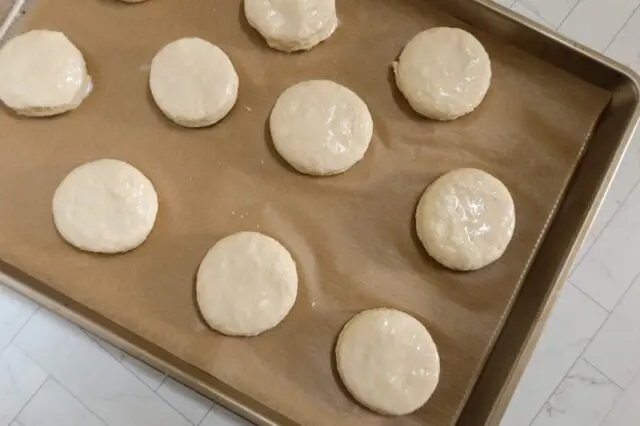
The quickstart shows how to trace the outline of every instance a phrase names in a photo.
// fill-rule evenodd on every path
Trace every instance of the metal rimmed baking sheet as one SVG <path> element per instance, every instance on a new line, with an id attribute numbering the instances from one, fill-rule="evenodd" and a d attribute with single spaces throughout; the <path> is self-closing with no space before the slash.
<path id="1" fill-rule="evenodd" d="M 11 31 L 44 28 L 63 30 L 85 54 L 96 87 L 77 112 L 46 120 L 21 119 L 4 110 L 0 118 L 0 195 L 10 207 L 0 212 L 0 258 L 11 285 L 169 372 L 200 391 L 265 424 L 388 424 L 409 425 L 477 424 L 494 422 L 551 295 L 555 292 L 637 120 L 637 91 L 632 77 L 601 58 L 507 18 L 480 3 L 415 0 L 339 2 L 341 26 L 333 38 L 308 54 L 286 55 L 270 50 L 244 20 L 240 0 L 154 0 L 132 6 L 108 0 L 81 0 L 72 3 L 33 0 Z M 361 408 L 342 390 L 332 367 L 332 347 L 341 326 L 359 310 L 384 305 L 410 311 L 431 329 L 442 353 L 443 381 L 431 402 L 415 414 L 397 418 L 378 417 Z M 221 236 L 250 228 L 278 238 L 291 250 L 299 265 L 301 292 L 290 317 L 272 332 L 250 340 L 226 338 L 209 331 L 198 315 L 193 298 L 193 275 L 206 250 Z M 422 251 L 412 229 L 412 213 L 421 191 L 440 174 L 454 167 L 480 167 L 501 178 L 513 193 L 519 215 L 515 238 L 503 259 L 485 270 L 469 274 L 453 273 L 437 266 Z M 79 253 L 62 242 L 51 223 L 50 202 L 55 187 L 69 170 L 81 163 L 103 157 L 119 158 L 134 164 L 155 181 L 161 204 L 157 227 L 143 247 L 123 256 L 107 257 Z M 374 115 L 376 134 L 366 158 L 347 174 L 323 180 L 297 175 L 274 154 L 265 125 L 275 98 L 290 84 L 310 78 L 329 78 L 346 85 L 362 96 Z M 450 123 L 435 123 L 415 116 L 394 87 L 389 66 L 409 38 L 420 30 L 439 25 L 460 26 L 473 32 L 485 45 L 493 61 L 494 81 L 485 103 L 469 117 Z M 181 129 L 167 120 L 150 101 L 147 84 L 149 61 L 162 45 L 183 36 L 200 36 L 225 48 L 240 74 L 240 98 L 231 115 L 215 127 L 199 130 Z"/>

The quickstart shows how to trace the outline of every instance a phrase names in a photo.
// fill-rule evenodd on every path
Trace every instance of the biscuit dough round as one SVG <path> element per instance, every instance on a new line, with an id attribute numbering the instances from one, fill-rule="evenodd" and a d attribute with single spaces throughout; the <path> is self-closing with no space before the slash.
<path id="1" fill-rule="evenodd" d="M 278 99 L 270 117 L 270 129 L 274 145 L 279 154 L 293 167 L 301 173 L 312 175 L 334 175 L 346 171 L 363 158 L 370 144 L 373 134 L 373 121 L 367 106 L 358 95 L 345 87 L 327 80 L 314 80 L 299 83 L 287 89 Z"/>
<path id="2" fill-rule="evenodd" d="M 138 3 L 146 1 L 147 0 L 121 0 L 122 2 L 129 3 Z"/>
<path id="3" fill-rule="evenodd" d="M 244 0 L 245 15 L 248 21 L 265 39 L 268 45 L 274 49 L 286 52 L 308 50 L 331 36 L 338 26 L 338 19 L 336 13 L 335 0 Z"/>
<path id="4" fill-rule="evenodd" d="M 158 209 L 158 201 L 155 189 L 147 177 L 134 167 L 122 161 L 110 159 L 103 159 L 79 166 L 66 176 L 55 192 L 53 199 L 53 216 L 55 225 L 60 235 L 73 246 L 85 251 L 100 253 L 117 253 L 132 250 L 144 242 L 154 226 Z"/>
<path id="5" fill-rule="evenodd" d="M 87 72 L 86 64 L 82 54 L 63 33 L 49 30 L 32 30 L 8 41 L 0 50 L 0 99 L 10 108 L 20 115 L 39 117 L 57 115 L 76 109 L 91 91 L 91 79 Z"/>
<path id="6" fill-rule="evenodd" d="M 513 236 L 515 225 L 515 207 L 510 192 L 500 180 L 481 170 L 467 168 L 452 171 L 440 177 L 426 189 L 419 202 L 416 214 L 417 234 L 429 255 L 441 264 L 451 269 L 465 271 L 476 270 L 488 265 L 502 256 Z"/>
<path id="7" fill-rule="evenodd" d="M 339 336 L 336 347 L 337 370 L 344 385 L 354 398 L 363 405 L 378 413 L 386 415 L 403 415 L 415 411 L 427 402 L 436 388 L 439 380 L 440 368 L 439 356 L 435 343 L 426 328 L 412 316 L 397 310 L 385 308 L 363 311 L 351 319 L 344 327 Z"/>
<path id="8" fill-rule="evenodd" d="M 160 50 L 152 60 L 150 70 L 150 89 L 156 103 L 166 116 L 178 124 L 187 127 L 205 127 L 215 124 L 228 114 L 237 100 L 239 81 L 238 76 L 229 58 L 219 47 L 199 38 L 184 38 L 170 43 Z"/>
<path id="9" fill-rule="evenodd" d="M 297 296 L 298 278 L 295 262 L 286 248 L 276 240 L 263 234 L 255 232 L 240 232 L 221 239 L 207 253 L 197 272 L 196 294 L 200 312 L 210 327 L 224 334 L 234 336 L 255 336 L 278 325 L 292 309 Z"/>
<path id="10" fill-rule="evenodd" d="M 483 100 L 489 88 L 492 74 L 490 59 L 482 44 L 471 34 L 463 30 L 455 28 L 440 27 L 424 31 L 415 36 L 405 47 L 398 61 L 394 65 L 398 87 L 415 111 L 426 117 L 438 120 L 452 120 L 472 112 Z"/>

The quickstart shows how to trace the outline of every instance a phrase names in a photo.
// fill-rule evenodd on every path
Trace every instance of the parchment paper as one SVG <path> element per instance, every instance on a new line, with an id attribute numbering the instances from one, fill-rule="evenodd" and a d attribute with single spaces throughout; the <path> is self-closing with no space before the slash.
<path id="1" fill-rule="evenodd" d="M 130 6 L 111 0 L 38 0 L 19 27 L 63 30 L 85 54 L 96 89 L 77 111 L 52 119 L 22 119 L 5 110 L 0 112 L 0 200 L 0 257 L 163 348 L 304 425 L 448 425 L 455 419 L 484 359 L 591 130 L 608 97 L 606 93 L 489 36 L 471 30 L 484 43 L 493 61 L 494 81 L 485 102 L 471 116 L 449 123 L 436 123 L 416 116 L 395 88 L 389 66 L 413 34 L 434 26 L 467 26 L 431 8 L 427 0 L 338 0 L 341 24 L 334 37 L 309 53 L 289 55 L 270 50 L 244 20 L 240 0 L 154 0 Z M 418 317 L 431 331 L 442 355 L 442 380 L 431 402 L 412 415 L 396 418 L 380 417 L 358 406 L 343 390 L 333 368 L 333 344 L 342 325 L 358 311 L 381 306 L 398 308 Z M 301 279 L 299 297 L 291 313 L 279 327 L 259 337 L 248 339 L 223 337 L 206 328 L 194 304 L 194 274 L 205 253 L 218 238 L 242 230 L 256 230 L 275 237 L 290 249 L 298 264 Z M 501 179 L 512 192 L 518 213 L 515 236 L 502 260 L 476 273 L 453 273 L 438 266 L 425 253 L 416 239 L 412 217 L 423 189 L 439 175 L 457 167 L 480 167 Z M 108 257 L 82 253 L 63 243 L 52 224 L 51 201 L 55 188 L 68 172 L 82 163 L 106 157 L 124 160 L 139 168 L 155 183 L 161 203 L 157 225 L 145 244 L 129 254 Z M 287 87 L 304 79 L 330 79 L 350 87 L 368 103 L 375 121 L 375 137 L 365 159 L 346 174 L 328 178 L 310 178 L 294 172 L 274 153 L 265 122 L 278 95 Z M 164 117 L 151 101 L 148 90 L 148 64 L 163 45 L 184 36 L 198 36 L 217 44 L 229 54 L 240 76 L 240 96 L 233 112 L 218 126 L 201 130 L 181 129 Z"/>

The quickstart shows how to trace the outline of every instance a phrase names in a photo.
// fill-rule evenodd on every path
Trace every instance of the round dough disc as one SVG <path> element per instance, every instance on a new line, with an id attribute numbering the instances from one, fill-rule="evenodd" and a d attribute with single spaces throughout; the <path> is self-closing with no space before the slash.
<path id="1" fill-rule="evenodd" d="M 166 116 L 178 124 L 187 127 L 203 127 L 215 124 L 227 115 L 237 100 L 239 81 L 235 70 L 229 58 L 219 47 L 199 38 L 183 38 L 168 44 L 158 52 L 152 61 L 150 71 L 150 89 L 156 103 Z"/>
<path id="2" fill-rule="evenodd" d="M 324 80 L 314 80 L 300 83 L 290 87 L 279 97 L 270 117 L 270 129 L 274 145 L 279 154 L 293 167 L 300 172 L 311 175 L 333 175 L 346 171 L 363 158 L 369 146 L 373 133 L 373 120 L 366 104 L 353 92 L 345 87 L 333 82 Z"/>
<path id="3" fill-rule="evenodd" d="M 419 203 L 416 214 L 417 234 L 430 256 L 443 265 L 451 269 L 464 271 L 477 270 L 493 262 L 502 256 L 512 238 L 515 226 L 515 207 L 510 193 L 503 183 L 488 173 L 475 169 L 457 169 L 440 177 L 426 189 Z"/>
<path id="4" fill-rule="evenodd" d="M 126 252 L 135 248 L 144 242 L 154 226 L 158 208 L 157 194 L 151 182 L 139 170 L 124 162 L 111 159 L 104 159 L 85 164 L 73 170 L 60 184 L 53 197 L 53 215 L 55 224 L 61 236 L 68 242 L 79 249 L 91 252 L 106 253 Z"/>
<path id="5" fill-rule="evenodd" d="M 308 50 L 331 36 L 337 27 L 338 23 L 336 12 L 335 0 L 244 0 L 245 15 L 248 21 L 265 39 L 268 45 L 277 50 L 288 52 L 303 50 Z"/>
<path id="6" fill-rule="evenodd" d="M 395 67 L 397 85 L 415 111 L 426 117 L 438 120 L 450 120 L 458 118 L 473 111 L 483 100 L 489 88 L 492 74 L 490 59 L 482 44 L 472 35 L 462 29 L 441 27 L 424 31 L 415 36 L 405 47 Z"/>
<path id="7" fill-rule="evenodd" d="M 344 385 L 354 398 L 363 405 L 378 413 L 386 415 L 403 415 L 413 412 L 426 403 L 433 393 L 438 383 L 440 371 L 440 363 L 437 348 L 430 334 L 422 324 L 410 315 L 394 309 L 381 308 L 362 312 L 351 319 L 344 327 L 340 334 L 336 347 L 337 370 Z"/>
<path id="8" fill-rule="evenodd" d="M 295 263 L 287 249 L 274 239 L 256 232 L 242 232 L 220 239 L 207 253 L 198 270 L 196 289 L 198 306 L 203 317 L 210 327 L 226 335 L 239 336 L 255 336 L 274 327 L 285 318 L 293 306 L 297 295 L 298 277 Z"/>
<path id="9" fill-rule="evenodd" d="M 91 89 L 91 82 L 82 53 L 60 32 L 45 30 L 33 30 L 11 39 L 0 50 L 0 99 L 18 114 L 29 116 L 50 116 L 60 114 L 75 109 L 88 95 Z"/>

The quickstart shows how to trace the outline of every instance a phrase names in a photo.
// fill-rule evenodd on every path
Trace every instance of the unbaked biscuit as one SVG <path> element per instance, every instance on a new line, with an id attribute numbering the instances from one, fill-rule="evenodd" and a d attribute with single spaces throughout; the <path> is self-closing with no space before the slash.
<path id="1" fill-rule="evenodd" d="M 363 158 L 370 144 L 373 133 L 373 121 L 367 106 L 358 95 L 345 87 L 327 80 L 313 80 L 297 84 L 287 89 L 279 98 L 270 116 L 270 129 L 274 145 L 279 154 L 293 167 L 301 173 L 321 176 L 341 173 L 349 169 Z"/>
<path id="2" fill-rule="evenodd" d="M 296 265 L 288 250 L 277 241 L 270 237 L 256 232 L 241 232 L 221 239 L 208 251 L 198 270 L 196 288 L 197 302 L 203 317 L 210 327 L 224 334 L 235 336 L 254 336 L 275 327 L 284 319 L 293 306 L 297 296 L 298 280 Z"/>
<path id="3" fill-rule="evenodd" d="M 244 0 L 245 15 L 248 21 L 265 39 L 268 45 L 274 49 L 286 52 L 308 50 L 331 36 L 337 28 L 338 22 L 335 0 Z"/>
<path id="4" fill-rule="evenodd" d="M 150 73 L 150 89 L 156 103 L 165 115 L 178 124 L 187 127 L 205 127 L 215 124 L 228 114 L 237 100 L 239 82 L 237 74 L 229 58 L 219 47 L 199 38 L 184 38 L 170 43 L 158 52 L 151 62 Z"/>
<path id="5" fill-rule="evenodd" d="M 153 185 L 146 176 L 132 166 L 119 160 L 103 159 L 80 166 L 67 175 L 55 192 L 53 199 L 53 216 L 56 227 L 62 237 L 73 246 L 85 251 L 101 253 L 117 253 L 132 250 L 144 242 L 154 226 L 158 209 L 158 198 Z"/>
<path id="6" fill-rule="evenodd" d="M 33 30 L 9 40 L 0 50 L 0 98 L 4 104 L 20 115 L 41 117 L 61 114 L 76 109 L 90 93 L 92 85 L 82 53 L 61 32 L 45 30 Z"/>
<path id="7" fill-rule="evenodd" d="M 430 334 L 422 324 L 410 315 L 394 309 L 380 308 L 362 312 L 351 319 L 342 329 L 336 345 L 336 359 L 339 376 L 347 389 L 356 400 L 373 411 L 386 415 L 403 415 L 415 411 L 428 401 L 438 385 L 440 370 L 440 363 L 437 348 Z"/>
<path id="8" fill-rule="evenodd" d="M 424 31 L 415 36 L 406 46 L 394 66 L 397 85 L 413 109 L 423 116 L 438 120 L 453 120 L 471 112 L 482 102 L 489 88 L 492 74 L 490 59 L 482 44 L 471 34 L 461 29 L 441 27 Z"/>
<path id="9" fill-rule="evenodd" d="M 452 171 L 440 177 L 427 188 L 421 198 L 416 213 L 416 224 L 417 234 L 429 255 L 441 264 L 451 269 L 466 271 L 479 269 L 493 262 L 502 256 L 513 236 L 515 225 L 515 207 L 510 192 L 501 181 L 484 171 L 467 168 Z"/>

